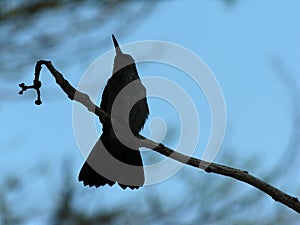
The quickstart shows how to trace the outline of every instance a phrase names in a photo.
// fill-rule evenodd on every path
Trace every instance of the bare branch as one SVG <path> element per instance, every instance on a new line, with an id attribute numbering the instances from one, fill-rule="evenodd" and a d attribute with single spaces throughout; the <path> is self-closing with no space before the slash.
<path id="1" fill-rule="evenodd" d="M 248 184 L 262 191 L 270 196 L 275 200 L 283 204 L 297 212 L 300 213 L 300 203 L 297 197 L 294 197 L 287 194 L 267 183 L 249 174 L 248 172 L 223 165 L 208 162 L 192 157 L 183 154 L 175 151 L 167 147 L 160 143 L 157 143 L 140 135 L 136 144 L 153 150 L 177 161 L 203 170 L 208 173 L 214 173 L 233 178 Z M 38 83 L 42 64 L 45 65 L 53 76 L 58 84 L 71 100 L 75 100 L 83 105 L 91 112 L 97 115 L 102 123 L 110 123 L 110 116 L 92 102 L 87 94 L 81 92 L 72 87 L 68 81 L 64 79 L 63 75 L 58 71 L 54 67 L 50 61 L 42 60 L 37 62 L 35 69 L 35 75 L 34 84 L 29 86 L 23 84 L 19 85 L 22 89 L 21 94 L 28 89 L 35 89 L 39 93 L 41 85 Z"/>

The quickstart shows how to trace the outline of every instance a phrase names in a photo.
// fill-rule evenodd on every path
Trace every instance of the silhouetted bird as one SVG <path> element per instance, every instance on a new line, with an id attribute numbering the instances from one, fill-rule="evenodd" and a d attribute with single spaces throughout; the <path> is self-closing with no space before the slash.
<path id="1" fill-rule="evenodd" d="M 84 185 L 94 186 L 98 187 L 107 184 L 111 186 L 117 182 L 123 189 L 127 188 L 136 189 L 144 185 L 144 173 L 141 155 L 137 146 L 126 146 L 116 135 L 120 133 L 115 131 L 111 124 L 109 125 L 103 123 L 102 135 L 93 148 L 82 168 L 79 174 L 79 181 L 83 181 Z M 128 121 L 130 127 L 127 131 L 137 135 L 143 127 L 148 116 L 149 112 L 146 96 L 146 90 L 140 81 L 134 60 L 131 56 L 122 52 L 117 41 L 112 34 L 113 43 L 115 47 L 116 55 L 114 60 L 113 73 L 104 89 L 100 106 L 116 123 L 122 124 L 128 127 Z M 130 84 L 124 93 L 120 91 L 129 84 Z M 121 103 L 113 106 L 114 101 Z M 129 115 L 128 107 L 132 108 Z M 112 109 L 116 106 L 116 110 Z M 115 101 L 116 98 L 120 101 Z"/>

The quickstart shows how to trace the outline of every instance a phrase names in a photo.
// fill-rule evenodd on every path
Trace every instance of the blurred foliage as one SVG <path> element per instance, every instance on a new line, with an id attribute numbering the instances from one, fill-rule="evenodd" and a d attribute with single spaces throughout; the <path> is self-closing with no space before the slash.
<path id="1" fill-rule="evenodd" d="M 0 48 L 6 50 L 0 56 L 1 63 L 0 68 L 1 74 L 0 78 L 8 80 L 14 80 L 20 76 L 25 68 L 32 67 L 33 62 L 44 57 L 48 58 L 55 54 L 57 60 L 64 60 L 66 64 L 72 63 L 73 56 L 77 54 L 79 58 L 84 58 L 97 46 L 100 50 L 105 39 L 110 38 L 110 32 L 108 36 L 108 27 L 119 34 L 124 34 L 124 36 L 134 29 L 136 25 L 144 20 L 154 9 L 156 2 L 122 0 L 100 1 L 93 0 L 85 1 L 56 0 L 44 1 L 40 0 L 30 1 L 0 1 L 1 42 L 0 43 Z M 98 35 L 103 32 L 103 36 Z"/>
<path id="2" fill-rule="evenodd" d="M 9 175 L 11 176 L 8 176 L 5 183 L 0 189 L 0 225 L 8 225 L 15 224 L 13 225 L 22 224 L 24 218 L 21 217 L 15 210 L 14 206 L 9 199 L 8 195 L 14 193 L 12 192 L 17 192 L 20 187 L 20 181 L 17 176 Z"/>
<path id="3" fill-rule="evenodd" d="M 269 199 L 265 208 L 264 194 L 255 189 L 250 188 L 246 189 L 241 189 L 242 184 L 232 179 L 215 175 L 196 172 L 191 169 L 185 169 L 178 174 L 176 180 L 178 186 L 182 187 L 178 189 L 177 198 L 169 200 L 158 188 L 151 192 L 145 192 L 145 201 L 136 198 L 128 201 L 115 204 L 109 209 L 103 206 L 100 201 L 93 213 L 85 208 L 91 204 L 89 197 L 82 194 L 82 189 L 78 189 L 78 182 L 75 186 L 73 182 L 74 177 L 70 176 L 70 163 L 65 162 L 61 170 L 62 178 L 61 184 L 55 183 L 58 185 L 47 183 L 51 187 L 53 198 L 53 206 L 49 210 L 38 213 L 22 212 L 26 217 L 16 216 L 22 214 L 14 207 L 18 202 L 19 198 L 9 202 L 8 197 L 14 189 L 7 188 L 1 192 L 0 199 L 0 206 L 1 214 L 0 225 L 6 225 L 25 224 L 36 218 L 41 214 L 48 218 L 48 222 L 42 224 L 57 225 L 119 225 L 128 224 L 132 225 L 149 224 L 157 225 L 164 224 L 184 225 L 201 224 L 212 224 L 216 225 L 231 224 L 246 224 L 253 225 L 258 224 L 262 225 L 281 224 L 297 225 L 298 221 L 298 216 L 285 207 Z M 99 189 L 85 188 L 91 191 L 84 194 L 92 195 L 92 198 L 97 198 L 102 199 L 104 193 Z M 227 156 L 231 163 L 235 164 L 235 159 L 231 156 Z M 16 185 L 17 190 L 23 189 L 20 185 Z M 244 166 L 250 168 L 254 164 Z M 53 190 L 58 190 L 58 193 L 54 193 Z M 81 205 L 77 204 L 81 201 Z"/>
<path id="4" fill-rule="evenodd" d="M 67 65 L 74 64 L 73 57 L 77 55 L 76 62 L 80 62 L 80 59 L 86 59 L 95 48 L 96 45 L 99 50 L 104 46 L 105 41 L 110 37 L 110 33 L 114 33 L 123 37 L 138 28 L 140 24 L 152 14 L 156 7 L 161 1 L 112 0 L 101 0 L 103 1 L 91 0 L 86 1 L 80 0 L 51 0 L 47 1 L 39 0 L 27 1 L 23 0 L 19 1 L 12 1 L 4 0 L 0 2 L 0 16 L 1 28 L 0 39 L 0 48 L 4 50 L 0 57 L 1 62 L 0 69 L 1 73 L 0 78 L 10 82 L 20 78 L 26 70 L 31 70 L 32 63 L 42 58 L 51 58 L 55 56 L 56 61 L 62 61 Z M 238 0 L 221 0 L 228 6 L 232 7 Z M 99 33 L 104 33 L 100 37 Z"/>

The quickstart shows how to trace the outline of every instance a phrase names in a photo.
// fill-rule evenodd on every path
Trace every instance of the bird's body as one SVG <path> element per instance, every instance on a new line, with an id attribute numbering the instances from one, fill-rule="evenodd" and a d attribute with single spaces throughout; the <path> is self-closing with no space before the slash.
<path id="1" fill-rule="evenodd" d="M 117 182 L 123 189 L 127 188 L 136 189 L 144 184 L 144 175 L 142 159 L 138 147 L 130 146 L 123 142 L 116 133 L 115 128 L 112 124 L 103 123 L 103 132 L 100 138 L 93 148 L 82 168 L 79 175 L 79 181 L 83 181 L 84 185 L 94 186 L 98 187 L 107 184 L 111 186 Z M 100 106 L 107 114 L 111 116 L 112 121 L 126 126 L 129 122 L 130 129 L 126 130 L 136 136 L 143 127 L 148 116 L 149 112 L 146 97 L 146 90 L 139 78 L 134 59 L 129 55 L 122 53 L 114 36 L 113 39 L 116 51 L 116 55 L 114 61 L 113 73 L 104 89 Z M 128 112 L 127 106 L 134 105 Z M 125 88 L 129 84 L 129 88 Z M 120 104 L 115 103 L 120 102 Z"/>

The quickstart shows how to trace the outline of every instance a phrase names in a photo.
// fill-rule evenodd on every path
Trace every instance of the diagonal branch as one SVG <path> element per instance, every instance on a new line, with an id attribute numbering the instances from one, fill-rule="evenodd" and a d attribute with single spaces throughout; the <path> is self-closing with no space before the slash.
<path id="1" fill-rule="evenodd" d="M 208 173 L 214 173 L 233 178 L 248 184 L 262 191 L 270 196 L 275 200 L 283 204 L 297 212 L 300 213 L 300 203 L 297 197 L 291 196 L 251 175 L 246 171 L 241 170 L 218 164 L 208 162 L 192 157 L 183 154 L 175 151 L 167 147 L 160 143 L 157 143 L 140 135 L 136 144 L 153 150 L 177 161 L 203 170 Z M 103 110 L 94 104 L 90 99 L 88 95 L 77 90 L 66 80 L 60 72 L 56 70 L 50 61 L 42 60 L 37 62 L 35 69 L 35 77 L 33 85 L 27 86 L 23 83 L 19 85 L 22 89 L 19 93 L 21 94 L 28 89 L 34 89 L 37 91 L 38 97 L 36 104 L 41 104 L 40 95 L 40 90 L 41 84 L 39 80 L 39 77 L 42 65 L 45 65 L 53 76 L 58 84 L 71 100 L 75 100 L 83 105 L 91 112 L 97 115 L 100 119 L 102 123 L 110 123 L 110 116 L 106 114 Z"/>

